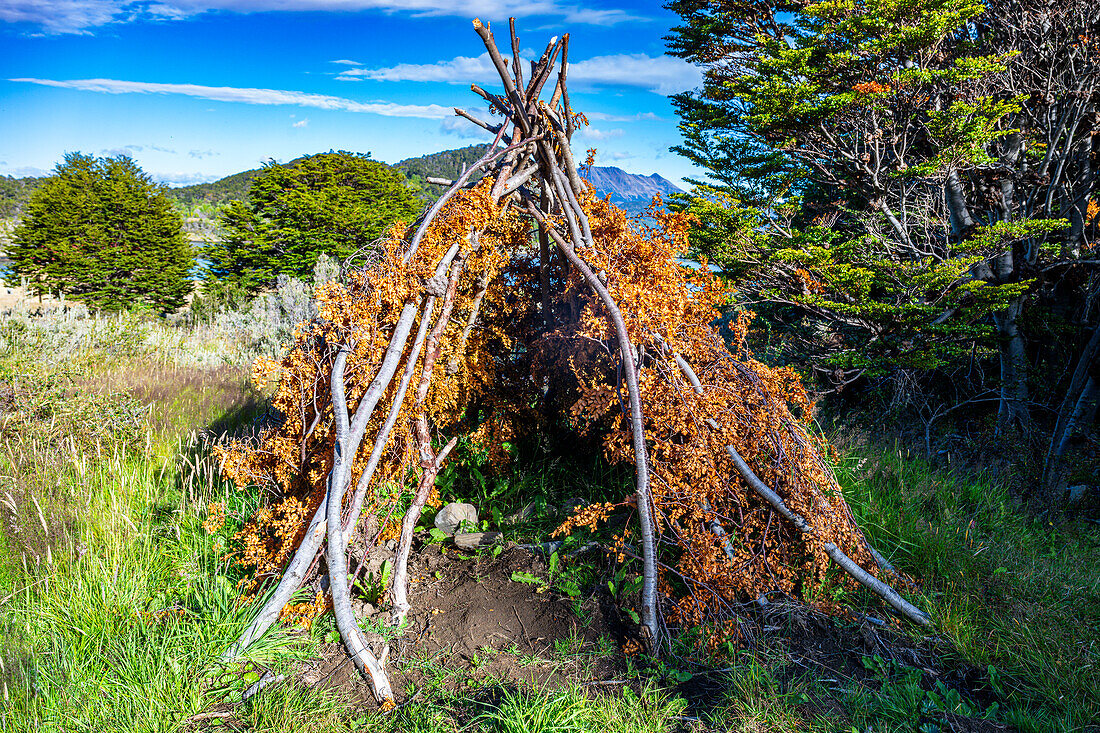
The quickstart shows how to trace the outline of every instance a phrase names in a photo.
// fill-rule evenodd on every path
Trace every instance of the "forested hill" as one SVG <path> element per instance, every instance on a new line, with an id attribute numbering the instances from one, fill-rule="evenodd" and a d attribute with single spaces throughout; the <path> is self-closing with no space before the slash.
<path id="1" fill-rule="evenodd" d="M 234 199 L 243 200 L 247 199 L 248 191 L 252 181 L 262 170 L 254 169 L 233 174 L 213 182 L 169 189 L 168 194 L 179 202 L 189 206 L 205 203 L 219 205 Z"/>
<path id="2" fill-rule="evenodd" d="M 0 218 L 13 218 L 18 217 L 33 191 L 40 185 L 44 178 L 27 177 L 23 178 L 15 178 L 7 176 L 0 176 Z"/>
<path id="3" fill-rule="evenodd" d="M 411 182 L 425 193 L 425 198 L 436 198 L 444 193 L 445 187 L 426 183 L 426 177 L 438 177 L 452 180 L 458 177 L 471 165 L 482 157 L 486 146 L 482 144 L 477 144 L 458 149 L 444 151 L 414 158 L 410 158 L 397 163 L 396 167 L 402 170 Z M 473 176 L 473 180 L 479 180 L 481 176 L 480 172 Z"/>
<path id="4" fill-rule="evenodd" d="M 682 191 L 673 184 L 656 173 L 648 176 L 628 173 L 617 167 L 593 166 L 583 172 L 601 196 L 610 196 L 612 201 L 632 213 L 637 213 L 647 207 L 654 195 L 666 196 Z M 478 144 L 400 161 L 395 167 L 401 169 L 426 200 L 437 198 L 445 189 L 441 186 L 427 184 L 425 179 L 430 176 L 453 180 L 482 156 L 485 146 Z M 168 189 L 168 195 L 187 207 L 205 203 L 217 206 L 234 199 L 246 200 L 251 182 L 262 169 L 254 169 L 233 174 L 213 182 Z M 43 178 L 14 178 L 0 175 L 0 218 L 15 218 Z"/>

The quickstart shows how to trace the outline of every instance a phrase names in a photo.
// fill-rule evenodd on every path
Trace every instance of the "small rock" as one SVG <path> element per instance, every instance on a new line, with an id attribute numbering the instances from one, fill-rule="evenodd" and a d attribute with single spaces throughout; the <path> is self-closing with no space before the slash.
<path id="1" fill-rule="evenodd" d="M 566 499 L 561 503 L 560 508 L 561 513 L 567 516 L 573 515 L 577 509 L 583 507 L 588 503 L 585 500 L 578 497 L 572 497 Z"/>
<path id="2" fill-rule="evenodd" d="M 436 515 L 434 524 L 437 528 L 449 535 L 454 535 L 461 525 L 465 522 L 472 526 L 476 526 L 478 522 L 477 510 L 473 505 L 465 503 L 452 503 L 443 507 Z"/>
<path id="3" fill-rule="evenodd" d="M 369 603 L 364 603 L 362 607 L 363 610 L 362 615 L 365 617 L 373 616 L 377 613 L 377 609 L 373 604 Z"/>
<path id="4" fill-rule="evenodd" d="M 502 537 L 502 532 L 480 532 L 478 533 L 459 533 L 454 535 L 454 541 L 456 546 L 461 549 L 470 551 L 493 545 L 500 541 Z"/>

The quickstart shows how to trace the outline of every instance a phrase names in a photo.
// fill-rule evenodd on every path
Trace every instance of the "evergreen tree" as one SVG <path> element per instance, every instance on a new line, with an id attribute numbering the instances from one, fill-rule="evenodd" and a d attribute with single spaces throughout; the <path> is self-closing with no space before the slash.
<path id="1" fill-rule="evenodd" d="M 346 152 L 331 152 L 306 157 L 285 165 L 269 163 L 252 182 L 247 203 L 233 200 L 222 213 L 223 241 L 204 252 L 210 263 L 209 272 L 214 279 L 236 282 L 251 291 L 272 285 L 280 273 L 302 279 L 308 278 L 320 253 L 342 259 L 373 244 L 397 220 L 412 221 L 423 206 L 400 172 L 365 155 Z"/>
<path id="2" fill-rule="evenodd" d="M 182 306 L 193 285 L 188 277 L 194 265 L 194 252 L 182 235 L 182 220 L 163 190 L 128 157 L 100 158 L 71 152 L 35 192 L 26 207 L 22 223 L 16 228 L 10 255 L 14 274 L 28 277 L 30 287 L 39 292 L 62 292 L 82 301 L 91 309 L 113 311 L 141 305 L 165 314 Z"/>
<path id="3" fill-rule="evenodd" d="M 1002 424 L 1027 422 L 1029 358 L 1021 325 L 1025 302 L 1043 290 L 1044 279 L 1069 272 L 1087 253 L 1098 223 L 1086 213 L 1100 175 L 1094 138 L 1084 133 L 1100 113 L 1100 67 L 1096 63 L 1097 5 L 1079 0 L 1062 3 L 959 0 L 858 0 L 854 2 L 732 2 L 728 0 L 675 0 L 667 5 L 684 20 L 669 39 L 671 51 L 707 69 L 702 89 L 675 97 L 684 141 L 676 150 L 707 170 L 712 186 L 689 206 L 701 219 L 693 243 L 737 277 L 748 300 L 763 304 L 788 341 L 786 351 L 839 388 L 861 377 L 903 368 L 921 371 L 945 367 L 983 353 L 1000 356 Z M 1089 293 L 1071 288 L 1084 301 Z"/>

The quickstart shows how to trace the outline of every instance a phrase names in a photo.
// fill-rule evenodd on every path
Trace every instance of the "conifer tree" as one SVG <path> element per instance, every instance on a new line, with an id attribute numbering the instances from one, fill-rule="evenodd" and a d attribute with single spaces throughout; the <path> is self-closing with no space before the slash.
<path id="1" fill-rule="evenodd" d="M 667 5 L 684 20 L 669 38 L 671 52 L 701 65 L 707 71 L 702 89 L 675 97 L 685 142 L 675 149 L 708 171 L 711 186 L 691 207 L 701 220 L 694 244 L 737 276 L 748 299 L 762 304 L 788 340 L 787 353 L 807 362 L 838 389 L 858 378 L 904 367 L 919 372 L 960 363 L 976 352 L 1000 357 L 1000 424 L 1027 425 L 1036 349 L 1025 342 L 1025 304 L 1063 274 L 1078 269 L 1096 235 L 1096 219 L 1088 216 L 1090 197 L 1100 179 L 1095 138 L 1086 133 L 1100 112 L 1100 70 L 1095 33 L 1100 17 L 1096 4 L 1075 0 L 1063 3 L 956 0 L 868 0 L 806 3 L 675 0 Z M 1076 299 L 1090 300 L 1089 288 L 1070 287 Z"/>
<path id="2" fill-rule="evenodd" d="M 308 279 L 320 253 L 342 259 L 359 250 L 370 247 L 395 220 L 413 221 L 423 205 L 398 171 L 363 154 L 340 151 L 309 156 L 285 165 L 269 163 L 252 183 L 247 203 L 233 200 L 222 213 L 224 240 L 204 253 L 210 262 L 209 273 L 214 279 L 238 283 L 251 291 L 273 284 L 279 274 Z"/>
<path id="3" fill-rule="evenodd" d="M 91 309 L 114 311 L 139 306 L 165 313 L 178 309 L 194 285 L 188 277 L 194 265 L 194 252 L 182 235 L 182 219 L 161 187 L 155 183 L 128 157 L 99 158 L 72 152 L 32 196 L 21 224 L 16 229 L 10 255 L 14 274 L 28 277 L 30 287 L 37 292 L 62 292 L 84 302 Z"/>

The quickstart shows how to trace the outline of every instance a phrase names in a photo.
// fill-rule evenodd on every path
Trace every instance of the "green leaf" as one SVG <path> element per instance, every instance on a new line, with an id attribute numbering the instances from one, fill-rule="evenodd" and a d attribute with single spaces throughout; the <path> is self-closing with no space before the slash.
<path id="1" fill-rule="evenodd" d="M 528 572 L 514 571 L 511 575 L 511 581 L 534 585 L 544 585 L 544 581 Z"/>

